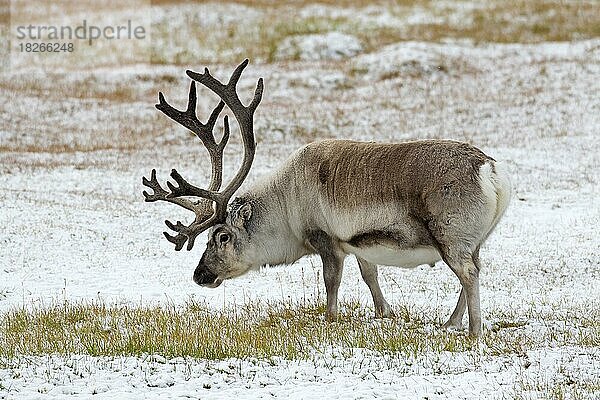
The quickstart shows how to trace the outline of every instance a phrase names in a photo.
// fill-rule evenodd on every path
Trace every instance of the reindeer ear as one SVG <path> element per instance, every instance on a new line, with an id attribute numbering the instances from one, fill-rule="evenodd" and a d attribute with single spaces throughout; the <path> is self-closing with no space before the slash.
<path id="1" fill-rule="evenodd" d="M 247 223 L 250 219 L 252 215 L 252 206 L 250 202 L 246 202 L 234 211 L 232 217 L 232 223 L 240 228 L 247 228 Z"/>
<path id="2" fill-rule="evenodd" d="M 244 221 L 248 221 L 251 218 L 252 214 L 252 208 L 251 203 L 247 202 L 239 209 L 239 217 L 241 217 Z"/>

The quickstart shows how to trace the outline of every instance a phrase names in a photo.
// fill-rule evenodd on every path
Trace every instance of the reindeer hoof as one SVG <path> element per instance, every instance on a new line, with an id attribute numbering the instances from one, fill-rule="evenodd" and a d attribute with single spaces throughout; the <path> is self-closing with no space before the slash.
<path id="1" fill-rule="evenodd" d="M 333 312 L 327 311 L 325 314 L 325 318 L 327 322 L 337 322 L 338 320 L 338 314 L 337 312 Z"/>
<path id="2" fill-rule="evenodd" d="M 395 314 L 388 303 L 386 303 L 388 302 L 384 303 L 383 307 L 376 307 L 375 310 L 375 318 L 379 319 L 388 318 L 396 318 Z"/>
<path id="3" fill-rule="evenodd" d="M 442 329 L 447 331 L 450 332 L 458 332 L 463 330 L 464 328 L 462 324 L 462 321 L 456 321 L 448 320 L 447 322 L 442 325 Z"/>
<path id="4" fill-rule="evenodd" d="M 474 338 L 478 338 L 482 336 L 482 332 L 481 328 L 476 328 L 478 329 L 469 329 L 469 337 Z"/>

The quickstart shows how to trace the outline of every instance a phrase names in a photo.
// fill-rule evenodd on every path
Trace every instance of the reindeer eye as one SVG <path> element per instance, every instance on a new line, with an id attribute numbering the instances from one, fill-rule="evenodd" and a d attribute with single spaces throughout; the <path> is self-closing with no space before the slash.
<path id="1" fill-rule="evenodd" d="M 226 233 L 221 233 L 218 237 L 218 242 L 221 244 L 223 244 L 229 241 L 230 239 L 230 235 Z"/>

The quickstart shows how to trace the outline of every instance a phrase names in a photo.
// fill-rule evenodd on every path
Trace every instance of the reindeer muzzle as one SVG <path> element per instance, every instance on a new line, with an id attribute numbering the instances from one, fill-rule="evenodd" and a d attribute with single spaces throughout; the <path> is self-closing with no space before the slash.
<path id="1" fill-rule="evenodd" d="M 223 281 L 217 277 L 218 276 L 207 270 L 202 270 L 196 269 L 194 273 L 193 279 L 195 283 L 199 285 L 204 287 L 215 288 L 219 286 Z"/>

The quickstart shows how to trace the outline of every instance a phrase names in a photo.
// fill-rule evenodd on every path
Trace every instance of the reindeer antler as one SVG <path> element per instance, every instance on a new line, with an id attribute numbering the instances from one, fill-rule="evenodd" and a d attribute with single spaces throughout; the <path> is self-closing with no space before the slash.
<path id="1" fill-rule="evenodd" d="M 154 190 L 153 195 L 143 191 L 146 201 L 151 202 L 161 200 L 176 204 L 192 211 L 197 215 L 194 222 L 187 226 L 178 221 L 174 224 L 165 220 L 166 226 L 178 233 L 175 237 L 164 231 L 165 237 L 176 245 L 175 249 L 180 251 L 187 240 L 187 249 L 191 250 L 197 236 L 210 227 L 225 220 L 227 203 L 246 178 L 253 162 L 255 151 L 255 142 L 253 130 L 253 115 L 262 98 L 263 80 L 259 78 L 252 102 L 247 107 L 242 104 L 236 92 L 236 86 L 243 70 L 248 64 L 247 58 L 233 72 L 227 84 L 222 83 L 211 75 L 206 67 L 202 74 L 191 71 L 185 71 L 192 80 L 188 96 L 188 104 L 185 111 L 178 110 L 167 103 L 162 93 L 159 93 L 159 102 L 156 107 L 170 118 L 187 128 L 198 136 L 208 151 L 211 159 L 212 170 L 211 179 L 208 189 L 204 189 L 191 185 L 173 168 L 171 175 L 178 187 L 167 181 L 169 192 L 162 188 L 156 178 L 156 171 L 152 171 L 150 181 L 143 177 L 142 184 Z M 232 180 L 223 191 L 219 192 L 222 181 L 223 152 L 229 138 L 230 130 L 227 116 L 224 117 L 224 132 L 221 141 L 217 143 L 213 133 L 214 125 L 225 104 L 230 108 L 238 123 L 244 147 L 244 157 L 240 168 Z M 206 124 L 201 123 L 196 116 L 196 89 L 194 80 L 201 83 L 222 99 L 212 112 Z M 200 201 L 194 202 L 182 197 L 199 197 Z M 212 207 L 213 201 L 215 205 L 214 211 Z"/>

